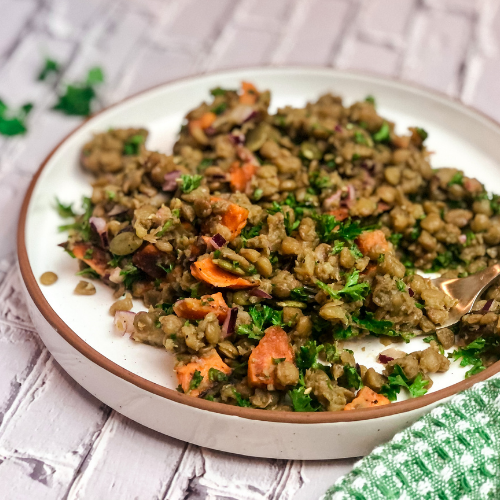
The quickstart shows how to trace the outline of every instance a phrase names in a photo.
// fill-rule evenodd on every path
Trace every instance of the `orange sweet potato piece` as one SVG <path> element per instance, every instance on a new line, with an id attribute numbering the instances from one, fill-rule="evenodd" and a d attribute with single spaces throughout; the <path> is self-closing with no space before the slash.
<path id="1" fill-rule="evenodd" d="M 228 375 L 232 372 L 231 368 L 224 363 L 214 348 L 204 356 L 194 361 L 182 366 L 176 367 L 177 378 L 179 383 L 182 387 L 183 391 L 191 396 L 196 397 L 211 387 L 213 383 L 209 378 L 209 372 L 210 368 L 216 369 Z M 200 372 L 200 376 L 203 377 L 200 383 L 197 387 L 190 390 L 190 386 L 196 371 Z"/>
<path id="2" fill-rule="evenodd" d="M 221 325 L 227 317 L 228 307 L 225 302 L 221 292 L 219 292 L 212 295 L 205 295 L 200 298 L 202 299 L 189 298 L 183 299 L 176 302 L 173 307 L 174 313 L 179 317 L 194 320 L 201 320 L 208 314 L 212 312 L 215 313 Z"/>
<path id="3" fill-rule="evenodd" d="M 366 408 L 377 406 L 385 405 L 390 403 L 389 399 L 382 395 L 375 392 L 371 389 L 365 385 L 358 393 L 355 399 L 350 403 L 345 406 L 344 411 L 355 410 L 355 409 Z"/>
<path id="4" fill-rule="evenodd" d="M 229 229 L 232 233 L 232 239 L 238 236 L 246 225 L 249 212 L 246 208 L 241 207 L 234 203 L 230 203 L 228 207 L 221 217 L 221 223 Z M 221 199 L 216 197 L 211 197 L 211 202 L 214 203 Z"/>
<path id="5" fill-rule="evenodd" d="M 196 261 L 191 266 L 191 272 L 192 276 L 213 286 L 221 288 L 242 289 L 257 286 L 257 283 L 252 283 L 245 279 L 223 270 L 214 263 L 212 259 L 208 258 L 207 259 Z"/>
<path id="6" fill-rule="evenodd" d="M 342 221 L 348 218 L 349 216 L 349 212 L 348 208 L 344 207 L 340 207 L 335 209 L 328 212 L 328 214 L 333 215 L 336 219 L 338 221 Z"/>
<path id="7" fill-rule="evenodd" d="M 205 129 L 209 127 L 213 124 L 217 117 L 218 116 L 214 113 L 212 112 L 208 112 L 204 114 L 201 116 L 200 121 L 201 128 Z"/>
<path id="8" fill-rule="evenodd" d="M 259 94 L 256 88 L 252 83 L 242 81 L 242 92 L 239 97 L 239 101 L 241 104 L 252 105 L 256 103 Z"/>
<path id="9" fill-rule="evenodd" d="M 385 253 L 390 249 L 389 244 L 382 230 L 378 229 L 376 230 L 362 233 L 356 240 L 356 243 L 363 255 L 368 256 L 373 260 L 376 260 L 380 254 Z"/>
<path id="10" fill-rule="evenodd" d="M 270 384 L 279 389 L 284 389 L 277 380 L 276 373 L 277 366 L 272 359 L 285 358 L 287 361 L 294 362 L 294 352 L 286 333 L 280 326 L 272 326 L 266 330 L 264 336 L 250 355 L 248 363 L 248 378 L 249 384 L 255 387 L 265 387 Z"/>
<path id="11" fill-rule="evenodd" d="M 240 162 L 234 162 L 231 166 L 229 170 L 230 178 L 230 183 L 232 191 L 236 191 L 245 192 L 248 184 L 256 172 L 258 167 L 254 164 L 249 162 L 240 165 Z"/>
<path id="12" fill-rule="evenodd" d="M 104 275 L 108 267 L 108 258 L 105 251 L 88 243 L 76 243 L 72 250 L 76 258 L 81 260 L 91 267 L 95 271 L 102 276 Z M 84 258 L 88 251 L 90 255 L 88 258 Z"/>

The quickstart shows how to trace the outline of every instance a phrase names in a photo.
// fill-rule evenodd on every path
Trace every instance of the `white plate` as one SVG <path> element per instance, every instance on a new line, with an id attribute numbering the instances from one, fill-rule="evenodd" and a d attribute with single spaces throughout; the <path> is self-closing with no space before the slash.
<path id="1" fill-rule="evenodd" d="M 311 459 L 336 458 L 362 455 L 413 421 L 443 399 L 498 370 L 497 365 L 463 383 L 465 369 L 453 364 L 448 372 L 433 376 L 434 384 L 428 396 L 380 408 L 348 412 L 312 414 L 272 412 L 234 407 L 192 398 L 172 391 L 177 385 L 173 370 L 174 358 L 165 351 L 131 341 L 116 334 L 108 310 L 113 300 L 111 290 L 100 283 L 96 283 L 97 295 L 85 297 L 75 295 L 77 263 L 56 246 L 65 238 L 56 228 L 62 222 L 54 209 L 54 197 L 79 205 L 82 196 L 90 194 L 89 178 L 78 165 L 79 150 L 93 133 L 120 127 L 146 127 L 150 132 L 147 149 L 170 152 L 185 113 L 209 97 L 208 90 L 214 87 L 237 88 L 242 80 L 253 81 L 258 88 L 272 90 L 272 109 L 288 104 L 300 106 L 326 92 L 340 94 L 348 104 L 372 94 L 376 97 L 379 113 L 397 123 L 399 131 L 404 132 L 408 126 L 421 126 L 429 132 L 428 149 L 435 151 L 432 161 L 434 167 L 455 166 L 478 178 L 492 191 L 500 192 L 500 128 L 486 117 L 444 97 L 398 82 L 357 74 L 341 73 L 326 69 L 269 68 L 242 70 L 196 77 L 160 86 L 131 98 L 100 113 L 86 122 L 59 145 L 42 166 L 27 195 L 23 208 L 18 235 L 20 267 L 27 288 L 32 318 L 43 340 L 64 369 L 87 390 L 118 411 L 147 426 L 174 437 L 200 445 L 240 454 L 276 458 Z M 359 363 L 376 367 L 375 355 L 385 348 L 374 338 L 363 353 L 357 342 L 351 343 Z M 54 271 L 59 277 L 57 284 L 39 288 L 37 280 L 44 271 Z M 428 346 L 418 338 L 402 348 L 409 352 Z M 138 301 L 133 310 L 145 309 Z"/>

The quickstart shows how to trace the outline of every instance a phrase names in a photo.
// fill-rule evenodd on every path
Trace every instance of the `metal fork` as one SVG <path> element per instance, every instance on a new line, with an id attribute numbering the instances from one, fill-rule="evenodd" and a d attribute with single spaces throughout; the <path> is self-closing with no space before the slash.
<path id="1" fill-rule="evenodd" d="M 431 280 L 434 285 L 452 298 L 458 301 L 456 305 L 449 311 L 448 321 L 440 327 L 447 327 L 456 323 L 466 314 L 470 312 L 475 302 L 480 295 L 500 274 L 500 264 L 496 264 L 465 278 L 436 278 Z"/>

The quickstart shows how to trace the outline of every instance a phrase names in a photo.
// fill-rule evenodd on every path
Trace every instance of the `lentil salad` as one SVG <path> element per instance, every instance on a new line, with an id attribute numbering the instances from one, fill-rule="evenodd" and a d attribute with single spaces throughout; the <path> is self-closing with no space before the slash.
<path id="1" fill-rule="evenodd" d="M 278 410 L 333 411 L 380 405 L 396 400 L 401 387 L 413 397 L 425 394 L 432 384 L 430 374 L 447 370 L 450 362 L 442 349 L 461 347 L 449 355 L 471 366 L 470 375 L 497 359 L 497 291 L 493 287 L 456 329 L 441 328 L 454 302 L 414 270 L 447 272 L 446 276 L 466 276 L 496 261 L 500 232 L 496 197 L 488 196 L 481 184 L 453 168 L 432 170 L 425 145 L 426 131 L 416 127 L 407 135 L 397 135 L 391 122 L 378 115 L 373 97 L 346 107 L 339 97 L 328 94 L 300 109 L 287 107 L 269 115 L 270 94 L 244 82 L 240 91 L 212 89 L 212 102 L 203 104 L 188 113 L 171 156 L 146 150 L 146 129 L 111 130 L 97 135 L 82 149 L 81 165 L 95 176 L 92 196 L 84 201 L 84 212 L 66 227 L 70 237 L 62 246 L 81 262 L 80 275 L 98 278 L 115 289 L 117 300 L 110 309 L 118 329 L 130 333 L 133 340 L 174 351 L 180 392 L 228 404 Z M 425 335 L 430 347 L 408 355 L 392 347 L 379 356 L 381 370 L 359 366 L 343 341 L 377 335 L 383 343 L 409 341 L 414 335 Z M 132 314 L 132 297 L 142 299 L 148 311 Z"/>

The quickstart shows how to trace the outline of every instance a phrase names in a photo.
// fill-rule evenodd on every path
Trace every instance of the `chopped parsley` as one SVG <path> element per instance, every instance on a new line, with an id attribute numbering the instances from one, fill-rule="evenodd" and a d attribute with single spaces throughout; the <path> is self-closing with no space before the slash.
<path id="1" fill-rule="evenodd" d="M 189 389 L 189 391 L 198 388 L 203 380 L 203 376 L 202 376 L 200 371 L 196 370 L 195 371 L 190 382 Z"/>
<path id="2" fill-rule="evenodd" d="M 176 266 L 172 263 L 166 266 L 160 263 L 158 263 L 157 266 L 161 268 L 163 270 L 168 274 L 168 273 L 172 272 L 175 267 Z"/>
<path id="3" fill-rule="evenodd" d="M 263 337 L 265 328 L 275 325 L 282 326 L 283 322 L 282 318 L 283 314 L 282 310 L 278 311 L 266 305 L 256 305 L 249 308 L 248 312 L 252 320 L 252 324 L 246 324 L 238 326 L 237 331 L 237 335 L 245 335 L 252 339 L 259 340 Z"/>
<path id="4" fill-rule="evenodd" d="M 485 368 L 480 356 L 490 347 L 493 345 L 498 344 L 499 340 L 488 341 L 483 338 L 478 338 L 466 346 L 462 348 L 455 350 L 447 356 L 451 359 L 458 361 L 457 360 L 461 359 L 460 366 L 464 367 L 471 366 L 471 368 L 466 372 L 465 377 L 467 378 L 484 370 Z"/>
<path id="5" fill-rule="evenodd" d="M 47 77 L 52 74 L 57 74 L 59 73 L 61 69 L 60 64 L 56 61 L 52 59 L 48 58 L 46 58 L 44 64 L 44 65 L 37 77 L 37 81 L 42 81 L 46 80 Z"/>
<path id="6" fill-rule="evenodd" d="M 379 130 L 374 134 L 373 135 L 373 140 L 378 143 L 387 142 L 389 141 L 390 137 L 390 128 L 387 122 L 384 122 Z"/>
<path id="7" fill-rule="evenodd" d="M 227 108 L 227 103 L 223 102 L 224 103 L 221 103 L 215 107 L 210 110 L 217 115 L 219 115 L 223 113 Z"/>
<path id="8" fill-rule="evenodd" d="M 299 351 L 296 357 L 296 364 L 299 369 L 305 370 L 311 368 L 317 368 L 319 364 L 318 361 L 318 355 L 324 348 L 323 344 L 317 346 L 316 341 L 311 341 L 307 342 L 304 346 L 301 346 Z"/>
<path id="9" fill-rule="evenodd" d="M 95 88 L 94 87 L 104 81 L 104 76 L 102 71 L 98 66 L 89 70 L 86 80 L 83 82 L 67 85 L 63 94 L 59 96 L 58 101 L 53 109 L 68 115 L 87 116 L 91 114 L 92 108 L 92 103 L 96 96 Z"/>
<path id="10" fill-rule="evenodd" d="M 448 186 L 457 185 L 463 186 L 463 175 L 461 172 L 457 172 L 457 174 L 456 172 L 448 183 Z"/>
<path id="11" fill-rule="evenodd" d="M 397 279 L 396 282 L 397 289 L 401 292 L 405 292 L 406 290 L 406 286 L 403 280 Z"/>
<path id="12" fill-rule="evenodd" d="M 297 412 L 313 412 L 318 410 L 320 406 L 312 404 L 314 403 L 310 395 L 305 393 L 305 386 L 300 387 L 295 389 L 290 390 L 288 393 L 291 399 L 293 408 Z"/>
<path id="13" fill-rule="evenodd" d="M 272 358 L 273 364 L 277 365 L 281 363 L 287 359 L 285 358 Z"/>
<path id="14" fill-rule="evenodd" d="M 72 208 L 73 204 L 71 203 L 66 205 L 64 204 L 56 197 L 55 199 L 56 203 L 56 208 L 58 213 L 60 217 L 65 218 L 75 217 L 75 213 Z"/>
<path id="15" fill-rule="evenodd" d="M 364 145 L 369 145 L 368 139 L 367 138 L 360 130 L 354 132 L 354 140 L 357 144 Z"/>
<path id="16" fill-rule="evenodd" d="M 363 386 L 363 383 L 361 377 L 356 368 L 349 365 L 344 365 L 344 372 L 343 379 L 345 387 L 358 389 Z"/>
<path id="17" fill-rule="evenodd" d="M 237 402 L 238 406 L 243 407 L 250 407 L 251 405 L 250 401 L 247 399 L 242 397 L 240 393 L 234 389 L 233 388 L 233 392 Z"/>
<path id="18" fill-rule="evenodd" d="M 425 129 L 418 127 L 417 126 L 416 131 L 417 133 L 420 137 L 422 141 L 425 141 L 427 139 L 428 135 L 427 131 Z"/>
<path id="19" fill-rule="evenodd" d="M 143 277 L 143 273 L 136 267 L 132 264 L 127 264 L 120 272 L 120 276 L 124 276 L 123 283 L 126 289 L 131 289 L 132 285 Z"/>
<path id="20" fill-rule="evenodd" d="M 181 175 L 181 190 L 186 194 L 191 192 L 199 187 L 204 176 L 198 175 Z"/>
<path id="21" fill-rule="evenodd" d="M 91 232 L 89 220 L 92 215 L 93 209 L 93 205 L 89 197 L 83 197 L 82 202 L 82 206 L 84 213 L 80 215 L 75 215 L 75 222 L 71 224 L 63 225 L 59 226 L 59 231 L 66 231 L 73 230 L 79 233 L 83 241 L 89 241 L 90 239 Z"/>
<path id="22" fill-rule="evenodd" d="M 224 382 L 228 380 L 228 378 L 226 374 L 219 370 L 214 368 L 210 368 L 208 374 L 209 380 L 213 382 Z"/>
<path id="23" fill-rule="evenodd" d="M 0 134 L 6 136 L 14 136 L 23 134 L 27 132 L 26 119 L 33 107 L 33 104 L 29 103 L 24 105 L 16 112 L 9 110 L 8 106 L 0 99 Z"/>
<path id="24" fill-rule="evenodd" d="M 218 88 L 211 89 L 210 92 L 212 96 L 219 96 L 224 95 L 227 93 L 225 92 L 230 92 L 233 90 L 226 89 L 220 88 L 222 87 L 216 87 Z M 234 91 L 232 92 L 237 92 L 235 91 Z"/>
<path id="25" fill-rule="evenodd" d="M 401 387 L 407 389 L 411 397 L 413 398 L 421 396 L 427 393 L 429 381 L 424 379 L 421 373 L 419 373 L 411 384 L 400 365 L 395 364 L 393 373 L 388 378 L 388 383 L 382 387 L 381 392 L 384 395 L 391 401 L 397 400 L 397 396 L 399 393 Z"/>
<path id="26" fill-rule="evenodd" d="M 348 298 L 352 301 L 363 300 L 368 294 L 370 290 L 369 284 L 364 282 L 358 284 L 359 276 L 359 270 L 354 270 L 351 274 L 347 276 L 346 283 L 342 289 L 338 290 L 334 290 L 328 285 L 318 280 L 316 281 L 316 285 L 333 299 L 340 300 L 343 298 Z"/>
<path id="27" fill-rule="evenodd" d="M 140 151 L 140 145 L 144 143 L 146 138 L 145 136 L 140 134 L 136 134 L 128 138 L 124 145 L 123 154 L 128 155 L 138 155 Z"/>
<path id="28" fill-rule="evenodd" d="M 98 273 L 93 269 L 91 267 L 87 267 L 76 273 L 77 276 L 81 276 L 93 279 L 99 279 L 100 277 L 99 273 Z"/>
<path id="29" fill-rule="evenodd" d="M 403 236 L 403 234 L 399 233 L 392 233 L 388 238 L 388 239 L 395 247 L 399 246 L 401 240 Z"/>
<path id="30" fill-rule="evenodd" d="M 202 173 L 206 168 L 213 165 L 213 160 L 208 158 L 205 158 L 199 163 L 197 167 L 197 171 L 198 173 Z"/>
<path id="31" fill-rule="evenodd" d="M 371 104 L 375 107 L 376 105 L 376 101 L 374 97 L 375 96 L 369 95 L 365 97 L 365 102 L 367 102 Z"/>

